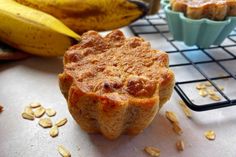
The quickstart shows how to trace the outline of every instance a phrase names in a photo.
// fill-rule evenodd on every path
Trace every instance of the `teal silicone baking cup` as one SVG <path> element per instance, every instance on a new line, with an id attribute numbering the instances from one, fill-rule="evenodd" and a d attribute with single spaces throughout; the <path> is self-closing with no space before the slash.
<path id="1" fill-rule="evenodd" d="M 161 0 L 161 7 L 164 8 L 165 8 L 166 5 L 168 5 L 170 0 Z"/>
<path id="2" fill-rule="evenodd" d="M 185 44 L 189 46 L 197 45 L 201 48 L 207 48 L 211 46 L 212 45 L 220 45 L 236 26 L 236 17 L 228 17 L 226 20 L 222 21 L 215 21 L 207 19 L 194 20 L 189 18 L 185 17 L 183 13 L 179 12 L 172 11 L 170 5 L 171 4 L 167 4 L 164 9 L 166 16 L 167 21 L 169 28 L 170 31 L 173 36 L 174 40 L 180 41 L 184 41 Z"/>

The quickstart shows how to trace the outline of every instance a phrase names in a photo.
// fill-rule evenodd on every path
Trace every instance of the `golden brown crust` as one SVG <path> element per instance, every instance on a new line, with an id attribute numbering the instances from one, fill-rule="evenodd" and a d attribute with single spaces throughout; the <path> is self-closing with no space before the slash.
<path id="1" fill-rule="evenodd" d="M 180 12 L 183 12 L 186 16 L 190 18 L 195 19 L 207 18 L 213 20 L 224 20 L 226 17 L 231 16 L 236 16 L 236 0 L 171 0 L 171 4 L 172 10 Z"/>
<path id="2" fill-rule="evenodd" d="M 149 43 L 145 42 L 142 38 L 135 37 L 126 39 L 121 31 L 115 30 L 103 38 L 97 32 L 89 31 L 82 36 L 82 42 L 74 46 L 67 51 L 64 57 L 64 72 L 59 75 L 60 86 L 61 90 L 68 102 L 69 109 L 73 116 L 83 129 L 89 132 L 101 132 L 110 139 L 117 138 L 121 133 L 136 134 L 149 125 L 161 106 L 170 98 L 174 84 L 174 76 L 172 72 L 168 67 L 168 58 L 167 54 L 161 51 L 151 49 Z"/>

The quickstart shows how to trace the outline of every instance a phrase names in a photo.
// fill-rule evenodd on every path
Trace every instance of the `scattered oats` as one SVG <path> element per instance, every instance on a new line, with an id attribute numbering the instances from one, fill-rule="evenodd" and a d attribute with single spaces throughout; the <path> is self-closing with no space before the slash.
<path id="1" fill-rule="evenodd" d="M 179 125 L 179 122 L 175 113 L 170 111 L 166 111 L 166 118 L 172 123 L 174 132 L 175 132 L 180 135 L 181 135 L 183 131 L 182 130 Z"/>
<path id="2" fill-rule="evenodd" d="M 35 117 L 38 118 L 42 117 L 43 116 L 45 112 L 45 107 L 44 109 L 41 105 L 40 107 L 36 108 L 34 112 Z"/>
<path id="3" fill-rule="evenodd" d="M 56 111 L 55 110 L 51 108 L 47 108 L 46 110 L 46 114 L 50 117 L 55 116 L 56 115 Z"/>
<path id="4" fill-rule="evenodd" d="M 149 147 L 145 147 L 144 150 L 144 151 L 150 155 L 150 156 L 155 157 L 159 157 L 160 155 L 160 150 L 157 148 L 150 146 Z"/>
<path id="5" fill-rule="evenodd" d="M 182 128 L 180 127 L 178 123 L 176 124 L 177 123 L 173 123 L 173 131 L 179 135 L 181 135 L 183 132 Z"/>
<path id="6" fill-rule="evenodd" d="M 50 118 L 41 118 L 38 123 L 40 123 L 38 124 L 44 128 L 51 128 L 52 126 L 52 122 Z"/>
<path id="7" fill-rule="evenodd" d="M 183 151 L 185 147 L 183 140 L 178 140 L 176 143 L 176 147 L 178 151 Z"/>
<path id="8" fill-rule="evenodd" d="M 165 113 L 167 119 L 172 123 L 179 123 L 179 122 L 175 113 L 171 111 L 166 111 L 166 115 Z"/>
<path id="9" fill-rule="evenodd" d="M 201 83 L 200 83 L 196 85 L 196 89 L 200 90 L 201 89 L 206 89 L 206 88 L 205 84 Z"/>
<path id="10" fill-rule="evenodd" d="M 0 113 L 3 112 L 3 106 L 0 105 Z"/>
<path id="11" fill-rule="evenodd" d="M 208 92 L 209 95 L 216 95 L 216 94 L 215 90 L 211 89 L 209 89 Z"/>
<path id="12" fill-rule="evenodd" d="M 55 125 L 58 127 L 60 127 L 66 124 L 67 122 L 67 118 L 63 118 L 63 119 L 57 121 Z"/>
<path id="13" fill-rule="evenodd" d="M 224 87 L 222 86 L 217 87 L 222 91 L 224 90 Z"/>
<path id="14" fill-rule="evenodd" d="M 33 116 L 34 116 L 34 113 L 31 107 L 30 106 L 26 106 L 24 110 L 24 112 Z"/>
<path id="15" fill-rule="evenodd" d="M 183 100 L 179 100 L 179 105 L 182 106 L 186 106 L 185 102 Z"/>
<path id="16" fill-rule="evenodd" d="M 41 104 L 36 102 L 35 103 L 31 103 L 30 106 L 30 107 L 35 108 L 37 108 L 41 106 Z"/>
<path id="17" fill-rule="evenodd" d="M 205 86 L 209 87 L 213 86 L 212 85 L 209 81 L 205 83 Z"/>
<path id="18" fill-rule="evenodd" d="M 58 151 L 62 157 L 71 157 L 71 156 L 70 152 L 64 147 L 65 146 L 59 145 L 57 149 L 58 149 Z"/>
<path id="19" fill-rule="evenodd" d="M 24 119 L 33 120 L 34 120 L 34 113 L 31 107 L 30 106 L 26 106 L 23 113 L 22 112 L 22 116 Z"/>
<path id="20" fill-rule="evenodd" d="M 192 116 L 192 114 L 190 110 L 186 105 L 184 102 L 185 101 L 180 100 L 179 103 L 185 115 L 189 118 L 193 117 Z"/>
<path id="21" fill-rule="evenodd" d="M 215 140 L 216 136 L 215 132 L 211 130 L 209 130 L 204 133 L 205 137 L 209 140 Z"/>
<path id="22" fill-rule="evenodd" d="M 34 116 L 30 114 L 23 112 L 22 115 L 23 118 L 29 120 L 34 120 Z"/>
<path id="23" fill-rule="evenodd" d="M 199 95 L 203 97 L 205 97 L 209 94 L 208 93 L 205 89 L 200 89 L 199 91 Z"/>
<path id="24" fill-rule="evenodd" d="M 218 87 L 222 92 L 224 89 L 224 87 L 222 86 L 218 86 Z M 217 89 L 214 89 L 214 91 L 217 91 Z"/>
<path id="25" fill-rule="evenodd" d="M 215 101 L 220 101 L 221 99 L 219 96 L 215 95 L 211 95 L 210 98 L 211 99 Z"/>
<path id="26" fill-rule="evenodd" d="M 181 107 L 183 108 L 183 112 L 185 113 L 186 117 L 191 118 L 192 116 L 191 110 L 186 106 L 185 107 Z"/>
<path id="27" fill-rule="evenodd" d="M 57 126 L 53 126 L 50 130 L 49 133 L 51 137 L 55 137 L 58 136 L 59 132 L 58 127 Z"/>

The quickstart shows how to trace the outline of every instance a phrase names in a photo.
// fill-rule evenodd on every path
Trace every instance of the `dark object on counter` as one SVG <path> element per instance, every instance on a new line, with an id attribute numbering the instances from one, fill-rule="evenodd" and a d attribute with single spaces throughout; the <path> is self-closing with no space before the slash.
<path id="1" fill-rule="evenodd" d="M 152 15 L 158 12 L 160 8 L 160 0 L 142 0 L 145 2 L 149 3 L 149 9 L 148 14 L 151 15 Z"/>
<path id="2" fill-rule="evenodd" d="M 0 113 L 3 112 L 3 105 L 2 107 L 0 103 Z"/>
<path id="3" fill-rule="evenodd" d="M 28 54 L 15 49 L 7 45 L 0 42 L 0 61 L 4 61 L 17 60 L 21 60 L 29 57 L 30 55 Z"/>

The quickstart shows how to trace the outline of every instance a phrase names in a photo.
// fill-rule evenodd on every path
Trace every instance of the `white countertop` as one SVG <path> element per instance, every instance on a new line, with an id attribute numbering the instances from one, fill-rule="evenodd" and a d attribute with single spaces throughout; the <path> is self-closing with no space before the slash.
<path id="1" fill-rule="evenodd" d="M 232 107 L 203 112 L 193 112 L 193 119 L 187 119 L 178 104 L 180 99 L 175 92 L 169 102 L 163 107 L 150 126 L 142 133 L 134 137 L 124 135 L 114 141 L 110 141 L 99 135 L 90 135 L 81 130 L 72 118 L 67 109 L 66 102 L 59 89 L 57 76 L 62 70 L 62 61 L 60 58 L 48 59 L 35 57 L 22 61 L 3 64 L 0 64 L 0 103 L 4 106 L 4 110 L 0 115 L 0 157 L 59 157 L 57 150 L 57 145 L 64 145 L 71 153 L 73 157 L 148 157 L 143 151 L 144 146 L 157 146 L 161 151 L 161 157 L 236 157 L 236 107 Z M 59 129 L 59 136 L 55 138 L 51 138 L 48 133 L 50 129 L 42 129 L 37 123 L 38 120 L 30 121 L 22 119 L 21 114 L 25 106 L 31 102 L 40 102 L 46 107 L 52 107 L 57 110 L 57 115 L 51 119 L 54 121 L 64 117 L 68 117 L 68 123 Z M 175 134 L 172 130 L 171 125 L 164 115 L 166 110 L 170 110 L 176 112 L 180 120 L 180 124 L 184 131 L 181 136 Z M 216 141 L 208 141 L 203 135 L 205 131 L 210 129 L 216 132 Z M 175 142 L 179 139 L 184 140 L 186 147 L 183 152 L 178 152 L 175 147 Z M 132 35 L 126 27 L 124 30 L 128 36 Z M 191 74 L 191 69 L 184 72 Z M 178 77 L 184 77 L 183 75 Z"/>

